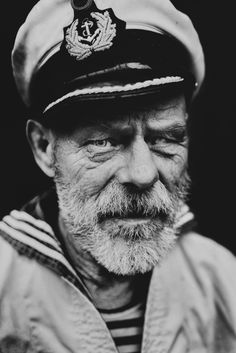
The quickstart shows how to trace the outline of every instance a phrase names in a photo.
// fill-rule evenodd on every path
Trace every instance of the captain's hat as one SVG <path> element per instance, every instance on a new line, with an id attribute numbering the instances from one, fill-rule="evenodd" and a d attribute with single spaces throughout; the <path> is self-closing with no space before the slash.
<path id="1" fill-rule="evenodd" d="M 197 33 L 189 17 L 175 8 L 169 0 L 40 0 L 32 9 L 17 34 L 12 54 L 13 71 L 17 87 L 22 98 L 27 107 L 43 116 L 53 109 L 73 103 L 103 100 L 119 99 L 152 94 L 163 88 L 187 83 L 192 90 L 192 94 L 196 95 L 203 81 L 205 68 L 203 50 Z"/>

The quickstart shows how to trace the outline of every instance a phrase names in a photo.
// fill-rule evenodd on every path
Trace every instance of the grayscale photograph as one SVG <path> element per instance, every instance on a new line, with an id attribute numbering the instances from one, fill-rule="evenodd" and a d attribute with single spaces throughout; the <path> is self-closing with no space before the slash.
<path id="1" fill-rule="evenodd" d="M 1 64 L 2 72 L 1 160 L 0 245 L 0 353 L 236 353 L 236 259 L 234 190 L 235 186 L 235 133 L 233 126 L 235 111 L 235 63 L 233 56 L 235 37 L 233 4 L 184 0 L 26 0 L 2 4 Z"/>

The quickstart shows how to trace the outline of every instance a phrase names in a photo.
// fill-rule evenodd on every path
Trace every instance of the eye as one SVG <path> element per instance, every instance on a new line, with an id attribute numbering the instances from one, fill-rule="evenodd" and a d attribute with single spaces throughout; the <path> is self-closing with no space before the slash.
<path id="1" fill-rule="evenodd" d="M 96 140 L 91 140 L 86 143 L 86 145 L 90 145 L 100 147 L 111 147 L 112 145 L 112 143 L 110 139 L 100 139 Z"/>
<path id="2" fill-rule="evenodd" d="M 113 157 L 120 147 L 113 139 L 109 138 L 99 138 L 97 139 L 92 139 L 87 141 L 84 145 L 88 154 L 88 156 L 92 161 L 101 163 L 104 162 Z"/>
<path id="3" fill-rule="evenodd" d="M 153 136 L 149 136 L 147 140 L 148 140 L 148 142 L 151 146 L 160 145 L 179 145 L 184 144 L 187 140 L 187 135 L 185 130 L 177 130 L 177 129 L 173 131 L 160 132 L 162 133 L 154 134 Z"/>
<path id="4" fill-rule="evenodd" d="M 113 138 L 97 138 L 99 139 L 95 139 L 87 140 L 84 144 L 84 146 L 86 146 L 90 149 L 94 151 L 99 150 L 103 151 L 101 150 L 107 151 L 105 150 L 115 149 L 119 147 L 120 145 L 118 141 L 117 141 Z"/>
<path id="5" fill-rule="evenodd" d="M 165 144 L 170 143 L 170 140 L 168 138 L 164 137 L 160 137 L 156 138 L 157 137 L 155 137 L 149 138 L 149 142 L 148 140 L 149 145 L 154 146 L 158 145 L 159 144 Z"/>

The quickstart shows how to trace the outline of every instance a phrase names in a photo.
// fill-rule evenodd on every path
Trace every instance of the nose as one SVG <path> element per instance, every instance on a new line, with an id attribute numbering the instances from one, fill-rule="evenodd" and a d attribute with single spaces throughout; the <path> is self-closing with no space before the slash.
<path id="1" fill-rule="evenodd" d="M 126 153 L 125 160 L 125 165 L 119 171 L 117 176 L 120 183 L 123 184 L 131 184 L 139 189 L 144 189 L 148 188 L 154 184 L 159 178 L 158 170 L 153 157 L 152 153 L 143 138 L 139 137 L 131 145 Z"/>

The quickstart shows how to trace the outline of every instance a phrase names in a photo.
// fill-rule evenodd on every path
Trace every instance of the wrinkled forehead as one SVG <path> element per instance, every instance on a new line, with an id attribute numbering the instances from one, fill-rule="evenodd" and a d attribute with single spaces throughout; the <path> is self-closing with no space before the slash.
<path id="1" fill-rule="evenodd" d="M 91 126 L 101 126 L 115 128 L 130 126 L 134 127 L 136 126 L 151 127 L 149 128 L 172 124 L 172 123 L 184 121 L 186 117 L 186 106 L 185 101 L 183 96 L 179 96 L 171 99 L 159 102 L 155 102 L 151 104 L 147 104 L 139 107 L 140 106 L 133 107 L 133 109 L 124 109 L 120 111 L 114 111 L 104 114 L 104 119 L 99 119 L 91 122 Z"/>
<path id="2" fill-rule="evenodd" d="M 69 105 L 46 120 L 51 122 L 49 127 L 57 132 L 61 134 L 73 134 L 73 132 L 81 128 L 86 127 L 100 128 L 101 127 L 118 127 L 119 125 L 140 123 L 149 125 L 170 123 L 186 119 L 187 113 L 186 99 L 184 93 L 178 91 L 152 97 L 148 97 L 125 101 L 124 100 L 110 103 L 109 102 L 96 104 L 87 104 L 82 106 L 74 104 Z"/>

